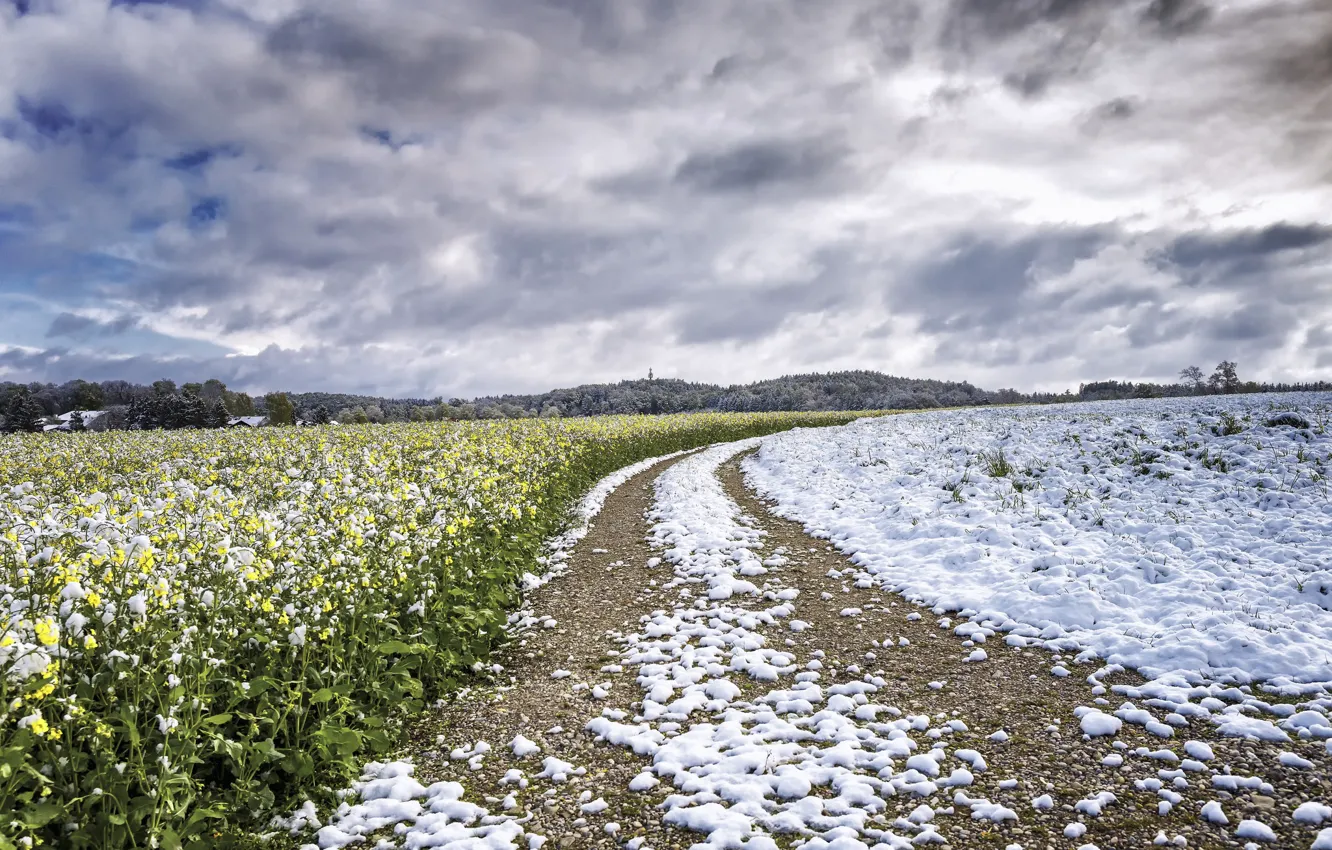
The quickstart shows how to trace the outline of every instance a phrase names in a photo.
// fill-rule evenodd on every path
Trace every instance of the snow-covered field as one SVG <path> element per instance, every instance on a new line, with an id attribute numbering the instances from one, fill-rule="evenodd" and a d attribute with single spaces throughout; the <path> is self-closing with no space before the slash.
<path id="1" fill-rule="evenodd" d="M 792 431 L 769 439 L 745 467 L 750 483 L 814 535 L 828 538 L 880 586 L 1008 632 L 1010 641 L 1043 640 L 1055 648 L 1085 650 L 1166 683 L 1248 683 L 1258 679 L 1284 693 L 1317 693 L 1332 684 L 1332 507 L 1327 476 L 1332 473 L 1332 394 L 1282 394 L 932 412 L 866 420 L 833 431 Z M 1265 423 L 1290 410 L 1311 427 Z"/>

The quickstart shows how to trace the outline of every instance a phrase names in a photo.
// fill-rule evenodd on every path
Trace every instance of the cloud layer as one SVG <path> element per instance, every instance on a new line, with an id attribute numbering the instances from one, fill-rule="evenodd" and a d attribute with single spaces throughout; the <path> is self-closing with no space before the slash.
<path id="1" fill-rule="evenodd" d="M 406 0 L 95 2 L 91 0 L 0 0 L 0 378 L 218 376 L 249 388 L 339 389 L 429 396 L 529 390 L 647 373 L 731 382 L 797 371 L 861 368 L 1026 388 L 1061 388 L 1093 377 L 1168 378 L 1187 363 L 1237 359 L 1247 378 L 1325 378 L 1332 362 L 1332 8 L 1317 0 L 1094 2 L 1090 0 L 963 0 L 922 4 L 873 0 L 457 0 L 446 15 Z"/>

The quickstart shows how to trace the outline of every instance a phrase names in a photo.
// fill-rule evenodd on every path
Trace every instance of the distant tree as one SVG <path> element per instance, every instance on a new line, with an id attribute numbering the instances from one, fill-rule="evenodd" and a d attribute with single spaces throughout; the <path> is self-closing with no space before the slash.
<path id="1" fill-rule="evenodd" d="M 548 404 L 541 410 L 540 417 L 544 419 L 554 419 L 561 418 L 562 414 L 560 408 L 554 404 Z"/>
<path id="2" fill-rule="evenodd" d="M 196 382 L 182 384 L 180 389 L 182 393 L 188 396 L 202 397 L 203 384 Z"/>
<path id="3" fill-rule="evenodd" d="M 219 380 L 214 378 L 210 378 L 203 383 L 200 392 L 201 397 L 208 401 L 222 401 L 227 391 L 224 383 Z"/>
<path id="4" fill-rule="evenodd" d="M 21 385 L 11 390 L 5 408 L 4 429 L 10 432 L 33 432 L 41 430 L 44 412 L 40 404 L 34 397 L 30 389 Z"/>
<path id="5" fill-rule="evenodd" d="M 426 420 L 425 409 L 421 407 L 413 407 L 409 416 L 411 422 L 422 422 Z"/>
<path id="6" fill-rule="evenodd" d="M 102 387 L 97 384 L 81 380 L 73 381 L 73 390 L 71 404 L 73 409 L 84 410 L 100 410 L 104 406 L 105 396 Z"/>
<path id="7" fill-rule="evenodd" d="M 1181 381 L 1195 393 L 1202 393 L 1206 386 L 1206 380 L 1203 372 L 1197 365 L 1191 365 L 1180 371 L 1179 376 Z"/>
<path id="8" fill-rule="evenodd" d="M 125 405 L 108 405 L 100 416 L 87 425 L 88 431 L 101 432 L 115 430 L 124 430 L 129 427 L 128 416 L 129 407 Z"/>
<path id="9" fill-rule="evenodd" d="M 331 417 L 327 407 L 321 404 L 315 409 L 311 415 L 311 421 L 317 425 L 326 425 L 330 423 Z"/>
<path id="10" fill-rule="evenodd" d="M 1208 380 L 1209 386 L 1216 392 L 1227 394 L 1234 394 L 1240 390 L 1242 383 L 1237 374 L 1237 366 L 1233 361 L 1223 360 L 1216 368 Z"/>
<path id="11" fill-rule="evenodd" d="M 257 409 L 253 399 L 245 392 L 234 392 L 223 389 L 223 402 L 228 412 L 234 416 L 252 416 L 257 414 Z"/>
<path id="12" fill-rule="evenodd" d="M 372 423 L 380 423 L 384 422 L 386 417 L 382 408 L 377 405 L 369 405 L 364 410 L 365 421 Z"/>
<path id="13" fill-rule="evenodd" d="M 207 428 L 207 404 L 201 397 L 197 391 L 181 396 L 178 403 L 179 411 L 177 415 L 179 424 L 175 427 L 190 428 Z M 196 385 L 200 390 L 202 385 Z"/>
<path id="14" fill-rule="evenodd" d="M 266 412 L 270 425 L 293 425 L 295 421 L 295 411 L 294 406 L 286 394 L 279 392 L 272 392 L 265 395 L 264 399 Z"/>
<path id="15" fill-rule="evenodd" d="M 654 374 L 652 369 L 650 366 L 648 376 L 648 381 L 653 381 L 654 379 Z"/>
<path id="16" fill-rule="evenodd" d="M 220 397 L 203 401 L 203 427 L 210 428 L 225 428 L 229 424 L 230 416 Z"/>
<path id="17" fill-rule="evenodd" d="M 152 387 L 153 392 L 160 396 L 168 396 L 176 394 L 177 390 L 175 382 L 169 379 L 163 379 L 153 382 Z"/>
<path id="18" fill-rule="evenodd" d="M 127 428 L 134 430 L 149 430 L 159 428 L 160 424 L 158 416 L 158 396 L 150 395 L 135 400 L 129 405 L 126 415 Z"/>
<path id="19" fill-rule="evenodd" d="M 71 413 L 68 422 L 70 432 L 80 432 L 85 430 L 85 425 L 82 413 L 75 411 Z"/>

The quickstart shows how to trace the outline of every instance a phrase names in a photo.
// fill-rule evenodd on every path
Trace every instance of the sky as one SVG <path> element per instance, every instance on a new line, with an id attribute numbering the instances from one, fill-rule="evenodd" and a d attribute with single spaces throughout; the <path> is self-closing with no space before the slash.
<path id="1" fill-rule="evenodd" d="M 1308 380 L 1332 378 L 1332 5 L 1322 0 L 457 0 L 435 5 L 409 0 L 0 0 L 0 380 L 221 379 L 237 390 L 322 390 L 423 397 L 519 392 L 648 375 L 730 383 L 801 372 L 860 368 L 1026 390 L 1061 390 L 1093 379 L 1170 380 L 1185 366 L 1236 360 L 1243 379 Z"/>

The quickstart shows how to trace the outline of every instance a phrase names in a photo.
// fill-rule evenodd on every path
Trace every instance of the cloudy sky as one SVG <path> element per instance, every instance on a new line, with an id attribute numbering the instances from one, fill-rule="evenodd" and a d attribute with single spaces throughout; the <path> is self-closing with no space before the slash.
<path id="1" fill-rule="evenodd" d="M 726 382 L 852 367 L 1026 389 L 1062 389 L 1093 378 L 1168 379 L 1187 364 L 1238 360 L 1243 378 L 1326 379 L 1332 374 L 1332 5 L 1320 0 L 490 0 L 176 0 L 0 0 L 0 379 L 222 378 L 238 389 L 321 389 L 425 396 L 532 390 L 647 374 Z"/>

